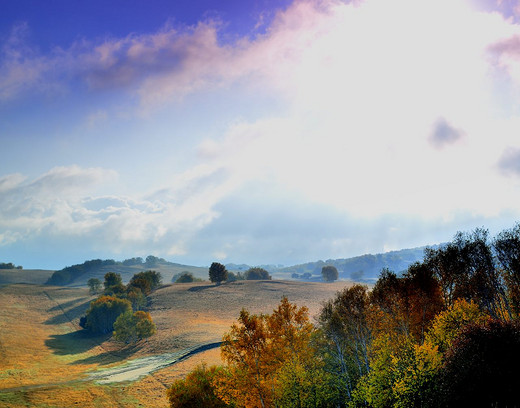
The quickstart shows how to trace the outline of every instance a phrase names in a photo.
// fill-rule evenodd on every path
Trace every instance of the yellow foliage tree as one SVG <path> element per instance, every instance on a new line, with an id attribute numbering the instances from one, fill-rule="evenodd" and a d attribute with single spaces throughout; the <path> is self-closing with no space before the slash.
<path id="1" fill-rule="evenodd" d="M 253 408 L 263 408 L 273 406 L 280 388 L 279 374 L 286 364 L 299 366 L 311 358 L 312 350 L 310 343 L 313 327 L 308 318 L 308 309 L 304 307 L 299 308 L 284 297 L 276 310 L 270 315 L 252 315 L 245 310 L 241 311 L 238 321 L 231 328 L 230 332 L 224 335 L 221 350 L 222 359 L 228 364 L 227 374 L 218 378 L 216 382 L 217 393 L 225 401 L 229 403 L 233 402 L 237 405 Z"/>

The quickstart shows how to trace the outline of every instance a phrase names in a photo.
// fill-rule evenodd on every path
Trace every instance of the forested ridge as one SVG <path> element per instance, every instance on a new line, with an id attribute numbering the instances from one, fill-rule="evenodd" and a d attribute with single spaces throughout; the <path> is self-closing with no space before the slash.
<path id="1" fill-rule="evenodd" d="M 487 230 L 478 229 L 470 233 L 457 233 L 452 241 L 439 247 L 426 249 L 423 260 L 410 265 L 405 272 L 399 274 L 384 268 L 373 288 L 358 284 L 345 288 L 324 304 L 315 323 L 311 322 L 306 307 L 293 304 L 285 297 L 271 314 L 256 315 L 243 310 L 224 338 L 221 353 L 224 366 L 199 366 L 184 379 L 174 382 L 167 392 L 171 407 L 462 407 L 520 407 L 517 369 L 520 363 L 520 224 L 490 239 Z"/>

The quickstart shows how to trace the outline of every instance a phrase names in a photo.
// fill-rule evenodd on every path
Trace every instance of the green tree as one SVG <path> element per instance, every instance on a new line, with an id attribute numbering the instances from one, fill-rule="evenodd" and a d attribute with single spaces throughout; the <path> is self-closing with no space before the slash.
<path id="1" fill-rule="evenodd" d="M 101 290 L 101 286 L 102 284 L 100 280 L 96 278 L 90 278 L 87 282 L 88 287 L 89 285 L 89 291 L 91 295 L 96 294 L 100 292 Z"/>
<path id="2" fill-rule="evenodd" d="M 162 284 L 162 276 L 160 273 L 153 270 L 149 270 L 141 272 L 134 274 L 130 281 L 129 285 L 140 287 L 136 282 L 140 280 L 145 280 L 148 284 L 151 292 L 155 290 Z M 146 295 L 146 291 L 141 288 Z"/>
<path id="3" fill-rule="evenodd" d="M 194 282 L 194 278 L 195 279 L 192 273 L 190 272 L 183 272 L 176 278 L 175 283 L 189 283 Z"/>
<path id="4" fill-rule="evenodd" d="M 244 275 L 246 280 L 271 280 L 271 276 L 269 275 L 268 271 L 262 268 L 258 267 L 252 267 L 254 268 L 250 268 L 246 271 Z"/>
<path id="5" fill-rule="evenodd" d="M 127 311 L 119 315 L 114 324 L 114 337 L 118 340 L 127 343 L 131 343 L 151 336 L 156 333 L 156 327 L 149 313 L 142 311 L 138 311 L 134 313 Z"/>
<path id="6" fill-rule="evenodd" d="M 112 272 L 109 272 L 105 274 L 104 279 L 104 287 L 105 289 L 109 289 L 111 287 L 118 285 L 122 285 L 122 279 L 120 274 Z"/>
<path id="7" fill-rule="evenodd" d="M 91 302 L 89 308 L 86 313 L 85 328 L 94 333 L 98 333 L 105 334 L 113 332 L 113 326 L 116 319 L 123 313 L 132 311 L 131 303 L 127 300 L 111 296 L 102 296 Z"/>
<path id="8" fill-rule="evenodd" d="M 332 265 L 327 265 L 322 267 L 322 271 L 321 271 L 323 279 L 327 282 L 332 282 L 338 279 L 339 276 L 338 271 L 336 267 Z"/>
<path id="9" fill-rule="evenodd" d="M 210 267 L 209 270 L 209 277 L 210 281 L 219 284 L 223 281 L 227 280 L 228 271 L 226 269 L 224 265 L 217 262 L 213 262 Z"/>

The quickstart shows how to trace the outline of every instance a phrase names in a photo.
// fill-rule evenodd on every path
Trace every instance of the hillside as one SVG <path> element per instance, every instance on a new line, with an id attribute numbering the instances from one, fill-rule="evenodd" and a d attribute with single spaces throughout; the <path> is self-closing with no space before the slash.
<path id="1" fill-rule="evenodd" d="M 50 270 L 22 269 L 0 269 L 0 285 L 7 284 L 21 283 L 38 284 L 44 284 L 50 277 L 54 271 Z"/>
<path id="2" fill-rule="evenodd" d="M 217 286 L 204 283 L 165 285 L 152 294 L 149 311 L 157 325 L 157 334 L 134 347 L 115 342 L 108 336 L 90 336 L 78 327 L 78 323 L 93 298 L 85 288 L 67 288 L 31 285 L 9 285 L 0 287 L 0 308 L 3 312 L 2 329 L 0 333 L 0 406 L 18 407 L 35 406 L 83 407 L 90 408 L 121 406 L 130 407 L 167 407 L 165 388 L 175 379 L 183 376 L 197 364 L 205 360 L 208 364 L 220 362 L 220 351 L 215 348 L 153 373 L 137 381 L 100 385 L 86 378 L 88 373 L 118 365 L 130 359 L 175 352 L 208 341 L 219 341 L 244 307 L 253 313 L 270 313 L 285 295 L 294 303 L 309 306 L 311 316 L 319 312 L 322 302 L 332 297 L 337 291 L 346 286 L 347 282 L 321 283 L 266 281 L 232 282 Z"/>

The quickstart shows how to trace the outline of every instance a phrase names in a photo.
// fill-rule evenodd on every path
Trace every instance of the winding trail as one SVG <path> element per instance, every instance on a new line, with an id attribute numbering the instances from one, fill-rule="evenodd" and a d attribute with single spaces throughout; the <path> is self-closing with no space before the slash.
<path id="1" fill-rule="evenodd" d="M 114 367 L 88 372 L 86 378 L 63 382 L 57 382 L 45 384 L 36 384 L 10 388 L 0 389 L 0 393 L 25 391 L 37 389 L 51 388 L 59 386 L 75 384 L 85 382 L 92 381 L 98 384 L 108 384 L 129 381 L 136 381 L 158 370 L 172 365 L 199 353 L 215 348 L 220 347 L 221 342 L 212 342 L 208 343 L 204 343 L 180 350 L 173 353 L 168 353 L 152 356 L 133 359 Z"/>

